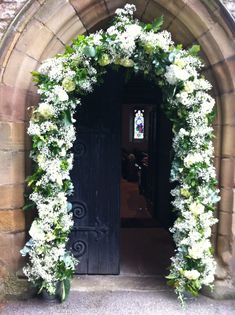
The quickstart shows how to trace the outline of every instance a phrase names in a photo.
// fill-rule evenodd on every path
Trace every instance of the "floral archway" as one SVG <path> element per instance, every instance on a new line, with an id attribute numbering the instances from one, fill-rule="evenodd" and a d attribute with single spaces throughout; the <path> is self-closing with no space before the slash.
<path id="1" fill-rule="evenodd" d="M 31 158 L 37 163 L 33 174 L 27 179 L 30 189 L 29 202 L 25 208 L 36 207 L 39 215 L 33 222 L 29 232 L 31 237 L 21 252 L 23 256 L 28 255 L 29 261 L 24 271 L 29 280 L 40 290 L 44 289 L 50 294 L 58 293 L 62 301 L 66 298 L 77 261 L 66 247 L 70 231 L 73 225 L 71 206 L 66 197 L 73 193 L 73 185 L 70 179 L 69 173 L 73 165 L 73 157 L 71 150 L 75 139 L 74 114 L 77 106 L 82 106 L 79 96 L 92 92 L 94 85 L 99 84 L 108 67 L 112 67 L 117 70 L 121 67 L 129 68 L 133 73 L 141 73 L 161 88 L 163 96 L 163 109 L 173 124 L 174 137 L 173 142 L 174 156 L 171 172 L 171 180 L 176 184 L 171 193 L 174 198 L 172 204 L 178 218 L 171 229 L 176 245 L 175 255 L 172 259 L 168 281 L 174 288 L 183 303 L 186 291 L 196 296 L 203 285 L 211 286 L 214 280 L 215 264 L 212 248 L 210 241 L 211 227 L 217 221 L 213 216 L 214 207 L 219 199 L 215 171 L 213 164 L 213 130 L 211 126 L 214 116 L 213 108 L 215 102 L 208 92 L 211 88 L 211 84 L 199 75 L 202 63 L 197 56 L 200 47 L 194 46 L 186 51 L 179 45 L 175 46 L 168 31 L 159 31 L 163 22 L 162 18 L 157 19 L 151 24 L 144 24 L 132 17 L 136 6 L 127 4 L 124 9 L 117 9 L 114 24 L 105 31 L 100 31 L 88 36 L 79 35 L 70 46 L 66 47 L 65 53 L 43 62 L 38 71 L 33 73 L 41 100 L 37 107 L 33 111 L 28 130 L 28 134 L 32 136 L 32 145 Z"/>

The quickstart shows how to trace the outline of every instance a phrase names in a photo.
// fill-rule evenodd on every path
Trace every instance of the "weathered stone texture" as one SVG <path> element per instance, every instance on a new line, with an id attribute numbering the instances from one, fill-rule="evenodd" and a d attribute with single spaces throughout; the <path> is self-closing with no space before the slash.
<path id="1" fill-rule="evenodd" d="M 231 13 L 235 19 L 235 1 L 233 0 L 222 0 L 222 2 Z"/>
<path id="2" fill-rule="evenodd" d="M 4 33 L 11 22 L 18 12 L 27 1 L 28 0 L 2 0 L 0 4 L 0 41 L 3 36 Z"/>
<path id="3" fill-rule="evenodd" d="M 2 210 L 0 213 L 0 230 L 3 232 L 15 232 L 24 231 L 25 227 L 25 214 L 23 210 L 19 209 L 15 210 Z"/>

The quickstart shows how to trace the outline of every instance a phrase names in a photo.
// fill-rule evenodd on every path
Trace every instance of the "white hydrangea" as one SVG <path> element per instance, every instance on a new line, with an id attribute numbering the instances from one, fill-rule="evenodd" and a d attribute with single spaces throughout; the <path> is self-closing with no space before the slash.
<path id="1" fill-rule="evenodd" d="M 195 153 L 190 153 L 185 157 L 184 162 L 184 166 L 188 168 L 192 166 L 193 164 L 203 162 L 204 160 L 203 155 L 201 153 L 197 153 L 197 152 Z"/>
<path id="2" fill-rule="evenodd" d="M 56 85 L 58 86 L 55 86 L 53 91 L 58 98 L 59 101 L 61 102 L 68 101 L 69 99 L 69 97 L 67 93 L 62 87 L 63 86 Z"/>
<path id="3" fill-rule="evenodd" d="M 195 215 L 201 215 L 203 213 L 205 209 L 204 205 L 200 204 L 202 203 L 196 202 L 194 202 L 189 205 L 189 210 Z"/>
<path id="4" fill-rule="evenodd" d="M 189 79 L 190 75 L 187 71 L 178 66 L 174 64 L 171 65 L 166 67 L 166 72 L 164 75 L 164 76 L 169 84 L 174 85 L 180 81 L 185 81 Z"/>

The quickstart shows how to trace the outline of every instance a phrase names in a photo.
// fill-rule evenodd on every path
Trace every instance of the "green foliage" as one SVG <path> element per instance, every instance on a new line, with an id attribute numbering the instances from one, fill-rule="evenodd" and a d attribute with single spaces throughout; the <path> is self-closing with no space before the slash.
<path id="1" fill-rule="evenodd" d="M 62 113 L 62 120 L 65 125 L 71 125 L 72 123 L 71 111 L 68 109 L 66 110 Z"/>
<path id="2" fill-rule="evenodd" d="M 188 53 L 189 51 L 189 54 L 193 56 L 197 56 L 200 51 L 200 46 L 198 45 L 193 45 L 190 49 L 189 47 Z"/>
<path id="3" fill-rule="evenodd" d="M 27 201 L 23 207 L 23 210 L 27 211 L 25 210 L 31 210 L 36 208 L 36 204 L 32 201 Z"/>
<path id="4" fill-rule="evenodd" d="M 85 46 L 83 49 L 83 53 L 88 57 L 95 57 L 96 55 L 96 50 L 94 46 Z"/>
<path id="5" fill-rule="evenodd" d="M 65 279 L 61 281 L 59 285 L 58 291 L 58 295 L 61 302 L 64 302 L 67 298 L 69 294 L 70 290 L 70 279 Z"/>
<path id="6" fill-rule="evenodd" d="M 155 20 L 151 23 L 146 24 L 144 27 L 145 30 L 148 31 L 152 31 L 156 33 L 160 30 L 164 22 L 164 18 L 163 15 L 159 17 L 154 19 Z"/>

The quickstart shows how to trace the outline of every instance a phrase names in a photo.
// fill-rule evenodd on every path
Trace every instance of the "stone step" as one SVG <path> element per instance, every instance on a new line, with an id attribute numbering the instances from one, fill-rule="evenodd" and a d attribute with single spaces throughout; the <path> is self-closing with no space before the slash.
<path id="1" fill-rule="evenodd" d="M 161 276 L 140 276 L 120 275 L 116 276 L 108 275 L 98 275 L 100 276 L 94 275 L 84 275 L 80 276 L 77 276 L 73 278 L 71 290 L 74 291 L 84 292 L 111 291 L 168 291 L 169 287 L 166 284 L 166 280 Z"/>

